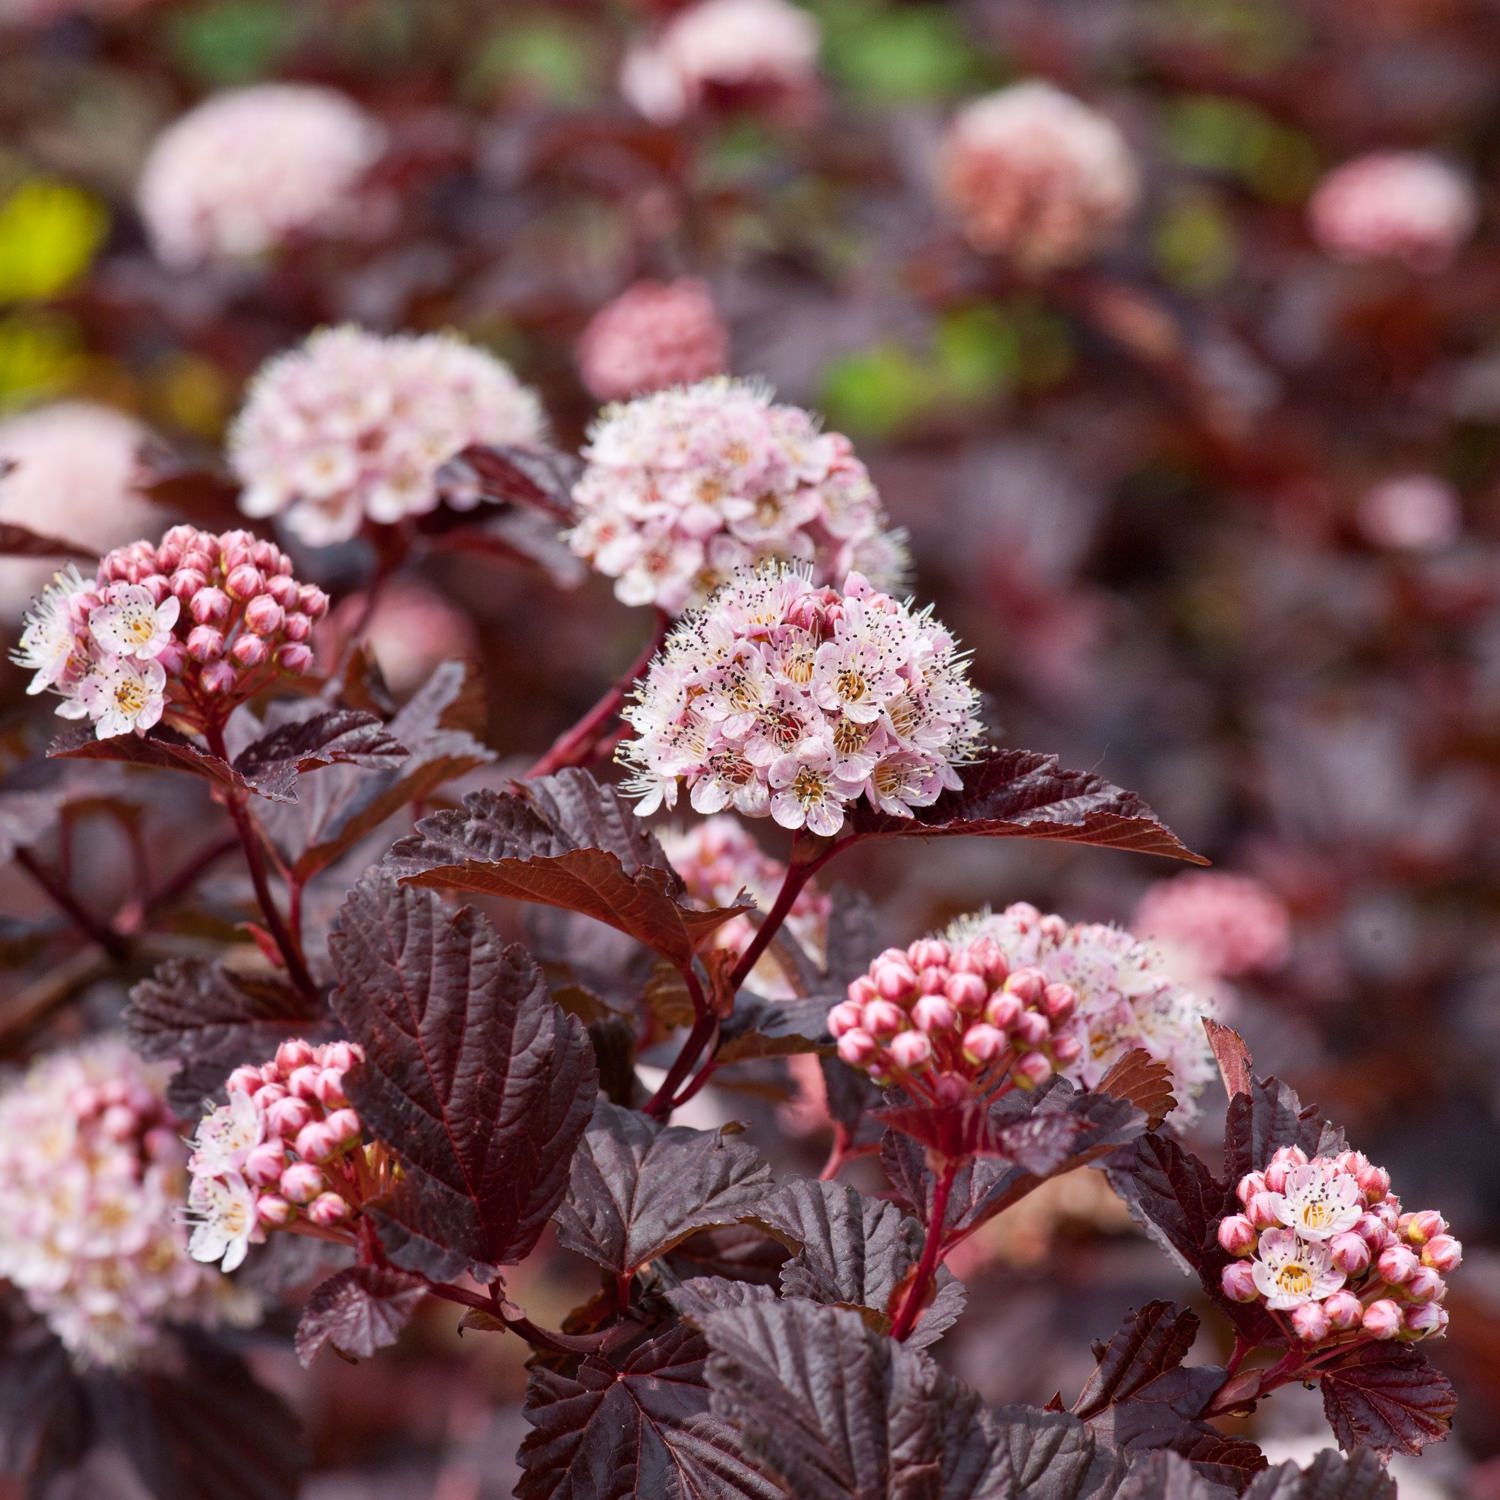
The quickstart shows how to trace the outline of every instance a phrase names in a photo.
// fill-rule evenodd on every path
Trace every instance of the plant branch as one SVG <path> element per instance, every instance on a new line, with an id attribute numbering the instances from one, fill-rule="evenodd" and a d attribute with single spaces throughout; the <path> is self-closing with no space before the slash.
<path id="1" fill-rule="evenodd" d="M 944 1226 L 949 1198 L 959 1169 L 959 1162 L 945 1160 L 935 1185 L 922 1253 L 909 1285 L 902 1305 L 893 1322 L 891 1334 L 897 1341 L 904 1341 L 914 1328 L 925 1299 L 926 1290 L 940 1264 L 944 1251 Z"/>
<path id="2" fill-rule="evenodd" d="M 15 862 L 26 873 L 48 898 L 80 931 L 116 962 L 122 962 L 128 957 L 130 949 L 129 939 L 106 922 L 87 910 L 64 884 L 42 865 L 28 849 L 18 849 L 15 854 Z"/>

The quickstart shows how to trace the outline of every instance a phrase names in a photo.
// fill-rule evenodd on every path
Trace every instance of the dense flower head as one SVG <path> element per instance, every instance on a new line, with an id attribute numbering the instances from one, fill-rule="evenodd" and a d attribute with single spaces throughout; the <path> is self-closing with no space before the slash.
<path id="1" fill-rule="evenodd" d="M 1029 903 L 1015 903 L 999 913 L 984 913 L 956 922 L 946 935 L 952 942 L 984 935 L 995 942 L 1011 968 L 1032 967 L 1053 983 L 1069 985 L 1078 998 L 1071 1029 L 1081 1044 L 1077 1056 L 1059 1069 L 1070 1081 L 1090 1089 L 1128 1052 L 1140 1047 L 1170 1067 L 1181 1120 L 1190 1120 L 1197 1113 L 1193 1101 L 1217 1072 L 1201 1021 L 1215 1010 L 1215 999 L 1173 966 L 1159 948 L 1118 927 L 1095 923 L 1071 923 L 1057 914 L 1044 914 Z"/>
<path id="2" fill-rule="evenodd" d="M 673 123 L 707 102 L 756 103 L 773 107 L 807 97 L 814 89 L 820 40 L 818 23 L 810 13 L 784 0 L 697 0 L 677 13 L 654 40 L 633 46 L 625 59 L 620 80 L 622 94 L 643 116 L 662 123 Z"/>
<path id="3" fill-rule="evenodd" d="M 146 161 L 137 191 L 137 204 L 159 259 L 173 267 L 258 258 L 301 231 L 337 231 L 352 220 L 355 191 L 384 148 L 384 132 L 362 109 L 333 89 L 273 82 L 215 94 L 176 120 L 158 136 Z"/>
<path id="4" fill-rule="evenodd" d="M 344 1091 L 345 1075 L 364 1055 L 357 1043 L 335 1042 L 315 1046 L 299 1039 L 284 1042 L 267 1064 L 236 1068 L 226 1083 L 227 1102 L 203 1116 L 191 1144 L 188 1210 L 194 1225 L 189 1249 L 196 1260 L 221 1263 L 227 1272 L 242 1263 L 250 1244 L 263 1242 L 268 1231 L 286 1228 L 335 1239 L 348 1237 L 350 1224 L 366 1201 L 388 1188 L 391 1165 L 383 1147 L 364 1141 L 361 1122 Z"/>
<path id="5" fill-rule="evenodd" d="M 186 1150 L 162 1095 L 164 1070 L 141 1063 L 119 1037 L 105 1037 L 43 1057 L 0 1095 L 0 1275 L 15 1285 L 81 1364 L 129 1365 L 151 1347 L 167 1323 L 211 1326 L 222 1320 L 245 1322 L 255 1317 L 256 1303 L 192 1261 L 179 1211 L 186 1180 Z"/>
<path id="6" fill-rule="evenodd" d="M 963 940 L 921 939 L 905 949 L 887 949 L 849 986 L 847 998 L 831 1010 L 828 1023 L 841 1059 L 883 1083 L 897 1083 L 915 1096 L 939 1104 L 956 1102 L 971 1094 L 995 1094 L 1010 1086 L 1030 1089 L 1077 1063 L 1084 1046 L 1073 1023 L 1079 997 L 1069 984 L 1050 982 L 1040 969 L 1030 966 L 1011 967 L 998 942 L 980 934 Z"/>
<path id="7" fill-rule="evenodd" d="M 1124 137 L 1108 118 L 1044 81 L 1024 81 L 969 103 L 956 117 L 943 144 L 938 170 L 940 191 L 976 250 L 1010 256 L 1026 270 L 1041 271 L 1082 263 L 1107 240 L 1135 208 L 1140 193 L 1137 167 Z"/>
<path id="8" fill-rule="evenodd" d="M 257 374 L 228 438 L 230 462 L 245 487 L 240 507 L 250 517 L 282 516 L 289 530 L 308 545 L 321 546 L 352 539 L 366 522 L 389 525 L 435 509 L 440 499 L 435 481 L 438 469 L 469 444 L 540 446 L 546 425 L 539 400 L 500 359 L 454 336 L 445 334 L 380 336 L 347 326 L 316 331 L 301 345 L 270 360 Z"/>
<path id="9" fill-rule="evenodd" d="M 771 557 L 805 563 L 820 586 L 859 570 L 884 588 L 897 585 L 906 563 L 902 538 L 893 531 L 869 475 L 843 435 L 822 432 L 808 411 L 774 402 L 770 390 L 746 381 L 720 378 L 657 393 L 605 409 L 583 452 L 588 464 L 572 494 L 580 519 L 568 537 L 573 550 L 616 584 L 615 593 L 626 604 L 652 604 L 673 615 L 701 603 L 736 570 Z"/>
<path id="10" fill-rule="evenodd" d="M 1264 1169 L 1246 1173 L 1235 1189 L 1243 1209 L 1219 1221 L 1218 1244 L 1234 1258 L 1221 1274 L 1222 1290 L 1235 1302 L 1262 1302 L 1274 1314 L 1284 1314 L 1296 1339 L 1310 1345 L 1354 1344 L 1375 1339 L 1420 1340 L 1446 1330 L 1446 1275 L 1461 1263 L 1463 1249 L 1436 1211 L 1405 1212 L 1390 1186 L 1389 1174 L 1356 1151 L 1311 1158 L 1298 1146 L 1277 1149 Z"/>
<path id="11" fill-rule="evenodd" d="M 613 401 L 695 382 L 724 371 L 728 362 L 728 335 L 705 282 L 686 276 L 669 283 L 639 280 L 602 308 L 587 325 L 578 344 L 577 357 L 584 386 L 599 400 Z"/>
<path id="12" fill-rule="evenodd" d="M 1152 885 L 1138 903 L 1131 919 L 1131 929 L 1143 937 L 1188 948 L 1209 976 L 1231 977 L 1259 970 L 1272 970 L 1286 962 L 1290 941 L 1290 919 L 1284 903 L 1255 878 L 1214 871 L 1193 871 Z"/>
<path id="13" fill-rule="evenodd" d="M 92 402 L 66 401 L 35 408 L 0 423 L 0 521 L 23 524 L 73 542 L 86 541 L 92 546 L 112 546 L 128 541 L 160 514 L 156 507 L 133 490 L 138 452 L 149 437 L 146 429 L 124 413 Z M 0 613 L 15 618 L 47 582 L 54 568 L 46 560 L 0 559 Z"/>
<path id="14" fill-rule="evenodd" d="M 907 818 L 961 783 L 957 767 L 972 758 L 981 736 L 976 693 L 954 639 L 927 611 L 915 611 L 852 572 L 840 588 L 815 588 L 806 576 L 782 565 L 767 565 L 739 574 L 673 629 L 623 716 L 634 732 L 618 755 L 635 772 L 626 789 L 639 799 L 638 815 L 676 805 L 679 786 L 686 786 L 693 809 L 706 815 L 732 809 L 819 835 L 836 834 L 857 802 L 883 813 Z"/>
<path id="15" fill-rule="evenodd" d="M 1477 196 L 1470 178 L 1437 157 L 1421 151 L 1368 153 L 1335 169 L 1320 182 L 1307 206 L 1311 232 L 1321 247 L 1333 257 L 1347 262 L 1396 261 L 1420 272 L 1441 271 L 1475 230 L 1479 213 Z"/>
<path id="16" fill-rule="evenodd" d="M 1462 534 L 1463 512 L 1457 492 L 1449 482 L 1432 474 L 1413 473 L 1390 476 L 1371 487 L 1360 500 L 1357 513 L 1358 526 L 1367 540 L 1377 546 L 1400 551 L 1430 551 L 1453 545 Z"/>
<path id="17" fill-rule="evenodd" d="M 661 842 L 674 868 L 682 876 L 688 896 L 707 907 L 728 908 L 748 893 L 762 913 L 768 911 L 787 874 L 787 866 L 764 853 L 739 820 L 728 814 L 719 814 L 684 829 L 668 829 L 661 836 Z M 809 881 L 798 893 L 786 920 L 786 928 L 810 956 L 821 961 L 825 950 L 830 901 L 828 894 Z M 753 989 L 772 998 L 787 998 L 796 993 L 781 970 L 773 948 L 762 958 L 748 981 Z M 756 931 L 748 916 L 739 916 L 721 925 L 714 933 L 712 947 L 742 952 Z"/>
<path id="18" fill-rule="evenodd" d="M 324 591 L 293 579 L 290 560 L 278 547 L 243 530 L 217 534 L 183 524 L 169 529 L 158 544 L 140 540 L 104 555 L 91 582 L 72 567 L 59 571 L 28 612 L 13 660 L 34 674 L 27 693 L 50 691 L 60 696 L 59 716 L 92 721 L 98 739 L 151 729 L 168 712 L 191 729 L 224 718 L 226 707 L 250 697 L 278 674 L 303 675 L 313 667 L 310 632 L 329 607 Z"/>

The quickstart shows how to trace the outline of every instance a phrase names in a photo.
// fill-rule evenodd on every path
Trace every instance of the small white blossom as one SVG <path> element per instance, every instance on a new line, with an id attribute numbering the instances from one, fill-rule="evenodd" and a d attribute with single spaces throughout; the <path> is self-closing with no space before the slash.
<path id="1" fill-rule="evenodd" d="M 1274 1210 L 1280 1221 L 1306 1240 L 1328 1240 L 1353 1228 L 1365 1207 L 1356 1178 L 1346 1173 L 1328 1173 L 1315 1163 L 1295 1168 L 1289 1173 L 1283 1193 L 1273 1195 Z"/>
<path id="2" fill-rule="evenodd" d="M 1340 1289 L 1346 1281 L 1345 1274 L 1333 1268 L 1328 1247 L 1324 1243 L 1305 1240 L 1291 1229 L 1267 1231 L 1261 1235 L 1258 1255 L 1252 1266 L 1254 1284 L 1266 1300 L 1267 1307 L 1274 1311 L 1290 1310 L 1310 1301 L 1321 1301 Z"/>
<path id="3" fill-rule="evenodd" d="M 229 1172 L 219 1176 L 194 1176 L 189 1190 L 188 1205 L 190 1219 L 194 1224 L 188 1248 L 193 1259 L 204 1263 L 221 1262 L 224 1272 L 233 1271 L 242 1263 L 258 1227 L 256 1194 L 238 1173 Z"/>
<path id="4" fill-rule="evenodd" d="M 98 646 L 105 655 L 153 659 L 172 638 L 172 631 L 180 612 L 180 601 L 170 594 L 158 605 L 150 590 L 138 585 L 114 585 L 105 592 L 104 602 L 89 614 L 89 630 Z"/>

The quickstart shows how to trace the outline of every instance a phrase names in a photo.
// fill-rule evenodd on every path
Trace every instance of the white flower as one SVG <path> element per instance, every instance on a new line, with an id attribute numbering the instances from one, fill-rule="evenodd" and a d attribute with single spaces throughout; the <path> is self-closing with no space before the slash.
<path id="1" fill-rule="evenodd" d="M 770 813 L 778 824 L 791 830 L 806 826 L 811 833 L 828 836 L 838 832 L 845 819 L 844 804 L 859 795 L 861 788 L 857 783 L 841 781 L 835 774 L 832 755 L 828 748 L 814 741 L 806 741 L 796 752 L 781 757 L 770 766 Z"/>
<path id="2" fill-rule="evenodd" d="M 1353 1175 L 1341 1172 L 1330 1177 L 1317 1165 L 1311 1164 L 1294 1168 L 1288 1176 L 1284 1192 L 1273 1196 L 1277 1217 L 1304 1239 L 1316 1241 L 1328 1240 L 1351 1229 L 1360 1218 L 1364 1205 L 1358 1182 Z"/>
<path id="3" fill-rule="evenodd" d="M 101 740 L 133 732 L 143 733 L 161 720 L 165 702 L 166 673 L 160 662 L 113 656 L 97 661 L 78 686 L 76 700 L 60 706 L 58 711 L 66 717 L 80 717 L 85 713 L 95 724 L 96 737 Z"/>
<path id="4" fill-rule="evenodd" d="M 72 665 L 76 665 L 83 656 L 79 643 L 79 624 L 74 599 L 85 591 L 86 585 L 75 567 L 70 566 L 54 574 L 52 580 L 35 600 L 27 613 L 19 645 L 12 655 L 12 661 L 34 674 L 27 688 L 28 694 L 35 695 L 58 684 Z"/>
<path id="5" fill-rule="evenodd" d="M 1307 1302 L 1324 1300 L 1345 1284 L 1345 1274 L 1332 1268 L 1328 1247 L 1322 1243 L 1305 1240 L 1291 1229 L 1267 1230 L 1261 1236 L 1258 1254 L 1252 1266 L 1253 1283 L 1265 1298 L 1267 1307 L 1276 1311 L 1291 1310 Z"/>
<path id="6" fill-rule="evenodd" d="M 172 638 L 172 629 L 180 613 L 180 601 L 170 594 L 158 606 L 150 590 L 138 585 L 115 585 L 106 591 L 104 602 L 89 614 L 89 630 L 100 649 L 108 655 L 149 659 L 156 657 Z"/>
<path id="7" fill-rule="evenodd" d="M 230 1093 L 228 1104 L 216 1108 L 200 1121 L 192 1144 L 194 1148 L 188 1165 L 193 1172 L 211 1175 L 238 1171 L 250 1151 L 263 1141 L 265 1133 L 265 1117 L 254 1098 L 246 1093 L 236 1091 Z"/>
<path id="8" fill-rule="evenodd" d="M 194 1176 L 189 1191 L 189 1217 L 194 1223 L 188 1251 L 195 1260 L 207 1263 L 221 1261 L 224 1272 L 234 1271 L 243 1261 L 257 1228 L 256 1194 L 237 1172 L 214 1177 Z"/>

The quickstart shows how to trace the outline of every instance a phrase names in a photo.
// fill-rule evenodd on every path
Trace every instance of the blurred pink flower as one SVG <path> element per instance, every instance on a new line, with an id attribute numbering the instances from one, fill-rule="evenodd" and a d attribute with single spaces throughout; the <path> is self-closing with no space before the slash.
<path id="1" fill-rule="evenodd" d="M 1008 255 L 1027 271 L 1042 271 L 1083 262 L 1108 239 L 1137 206 L 1140 179 L 1131 152 L 1118 128 L 1107 117 L 1046 82 L 1026 81 L 985 96 L 960 110 L 947 133 L 938 167 L 939 189 L 972 244 L 983 252 Z"/>
<path id="2" fill-rule="evenodd" d="M 1367 539 L 1376 545 L 1394 550 L 1422 551 L 1439 549 L 1456 543 L 1461 533 L 1463 517 L 1456 492 L 1448 482 L 1426 473 L 1391 476 L 1372 487 L 1359 502 L 1358 525 Z"/>
<path id="3" fill-rule="evenodd" d="M 1139 900 L 1129 926 L 1143 937 L 1186 947 L 1210 977 L 1231 977 L 1252 971 L 1278 969 L 1287 959 L 1290 941 L 1290 918 L 1283 902 L 1260 882 L 1249 877 L 1213 871 L 1190 872 L 1152 885 Z"/>
<path id="4" fill-rule="evenodd" d="M 583 385 L 600 401 L 620 400 L 678 385 L 686 385 L 725 371 L 728 361 L 728 336 L 705 283 L 693 277 L 668 283 L 640 280 L 600 310 L 591 320 L 580 339 L 577 354 Z"/>
<path id="5" fill-rule="evenodd" d="M 384 585 L 363 636 L 390 691 L 402 698 L 424 684 L 438 665 L 446 660 L 475 658 L 478 654 L 478 640 L 471 620 L 436 590 L 421 582 L 399 577 Z M 365 607 L 362 596 L 349 596 L 328 618 L 327 631 L 332 640 L 341 641 Z M 337 651 L 332 650 L 328 659 L 336 659 Z"/>
<path id="6" fill-rule="evenodd" d="M 103 550 L 128 541 L 150 527 L 160 512 L 132 489 L 138 451 L 148 436 L 147 430 L 127 415 L 102 405 L 71 401 L 41 407 L 0 422 L 0 470 L 8 463 L 16 466 L 0 477 L 0 521 L 21 524 L 68 541 Z M 7 558 L 0 561 L 0 615 L 16 619 L 51 577 L 56 561 Z"/>
<path id="7" fill-rule="evenodd" d="M 1437 157 L 1423 152 L 1378 152 L 1362 156 L 1331 171 L 1318 185 L 1307 207 L 1312 236 L 1329 255 L 1348 262 L 1395 260 L 1417 271 L 1431 272 L 1443 269 L 1474 230 L 1480 209 L 1469 177 Z"/>
<path id="8" fill-rule="evenodd" d="M 676 14 L 653 40 L 636 45 L 627 54 L 619 82 L 625 99 L 644 116 L 661 123 L 674 123 L 714 96 L 759 100 L 775 106 L 809 96 L 815 84 L 820 29 L 814 16 L 785 0 L 700 0 Z"/>
<path id="9" fill-rule="evenodd" d="M 172 123 L 157 137 L 145 164 L 137 191 L 137 204 L 159 259 L 173 267 L 260 257 L 299 231 L 337 231 L 350 223 L 355 191 L 384 148 L 384 132 L 362 109 L 332 89 L 294 84 L 263 84 L 213 95 Z"/>
<path id="10" fill-rule="evenodd" d="M 240 508 L 251 517 L 281 515 L 290 532 L 313 547 L 352 539 L 366 522 L 389 525 L 437 507 L 436 472 L 445 462 L 470 444 L 537 446 L 545 439 L 545 421 L 539 400 L 502 361 L 450 334 L 380 336 L 346 326 L 316 331 L 303 344 L 270 360 L 256 375 L 227 440 L 231 465 L 244 486 Z"/>

